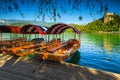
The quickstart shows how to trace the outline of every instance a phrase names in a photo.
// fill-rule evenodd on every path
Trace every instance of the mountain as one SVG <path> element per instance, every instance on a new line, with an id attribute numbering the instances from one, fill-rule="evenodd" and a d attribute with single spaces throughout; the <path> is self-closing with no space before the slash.
<path id="1" fill-rule="evenodd" d="M 89 23 L 84 27 L 84 30 L 83 30 L 84 32 L 120 32 L 120 15 L 117 15 L 117 14 L 111 16 L 113 16 L 107 17 L 108 19 L 107 21 L 104 21 L 104 18 L 102 18 L 94 21 L 94 22 Z M 109 19 L 110 18 L 110 19 Z"/>
<path id="2" fill-rule="evenodd" d="M 2 19 L 1 21 L 0 19 L 0 25 L 12 25 L 19 26 L 23 26 L 27 24 L 31 24 L 44 26 L 48 26 L 48 27 L 56 23 L 54 22 L 49 22 L 41 21 L 27 20 L 22 20 L 12 19 L 6 20 Z"/>
<path id="3" fill-rule="evenodd" d="M 8 25 L 13 24 L 19 22 L 24 22 L 24 20 L 17 20 L 13 19 L 7 20 L 2 19 L 1 21 L 0 19 L 0 25 Z"/>

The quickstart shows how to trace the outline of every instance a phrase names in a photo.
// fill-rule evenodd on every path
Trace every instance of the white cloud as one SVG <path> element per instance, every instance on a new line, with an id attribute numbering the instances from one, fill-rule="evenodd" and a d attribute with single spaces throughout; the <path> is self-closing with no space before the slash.
<path id="1" fill-rule="evenodd" d="M 0 22 L 5 23 L 5 21 L 4 20 L 0 20 Z"/>

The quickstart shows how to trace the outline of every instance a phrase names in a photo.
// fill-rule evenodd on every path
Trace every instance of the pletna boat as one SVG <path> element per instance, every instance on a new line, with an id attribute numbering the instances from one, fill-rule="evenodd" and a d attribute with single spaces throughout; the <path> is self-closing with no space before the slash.
<path id="1" fill-rule="evenodd" d="M 39 51 L 35 52 L 35 55 L 40 59 L 46 60 L 57 61 L 61 62 L 67 59 L 68 58 L 75 52 L 80 48 L 80 41 L 76 39 L 70 39 L 67 41 L 63 43 L 61 42 L 57 39 L 56 41 L 54 40 L 51 42 L 47 44 L 53 44 L 51 45 L 47 45 L 43 47 L 45 48 L 43 48 Z"/>

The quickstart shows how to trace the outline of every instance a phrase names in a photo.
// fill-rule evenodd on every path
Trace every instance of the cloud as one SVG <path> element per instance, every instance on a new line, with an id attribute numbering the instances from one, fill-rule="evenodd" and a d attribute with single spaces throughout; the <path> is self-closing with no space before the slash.
<path id="1" fill-rule="evenodd" d="M 0 22 L 5 23 L 5 21 L 4 20 L 0 20 Z"/>

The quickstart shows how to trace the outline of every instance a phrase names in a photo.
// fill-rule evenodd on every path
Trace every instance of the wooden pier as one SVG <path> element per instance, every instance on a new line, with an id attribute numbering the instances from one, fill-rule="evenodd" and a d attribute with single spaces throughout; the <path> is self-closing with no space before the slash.
<path id="1" fill-rule="evenodd" d="M 32 59 L 28 57 L 17 57 L 9 55 L 1 54 L 0 55 L 0 80 L 120 80 L 120 74 L 117 74 L 109 72 L 98 70 L 77 65 L 64 62 L 62 63 L 46 61 L 38 60 L 40 59 L 32 58 Z"/>

